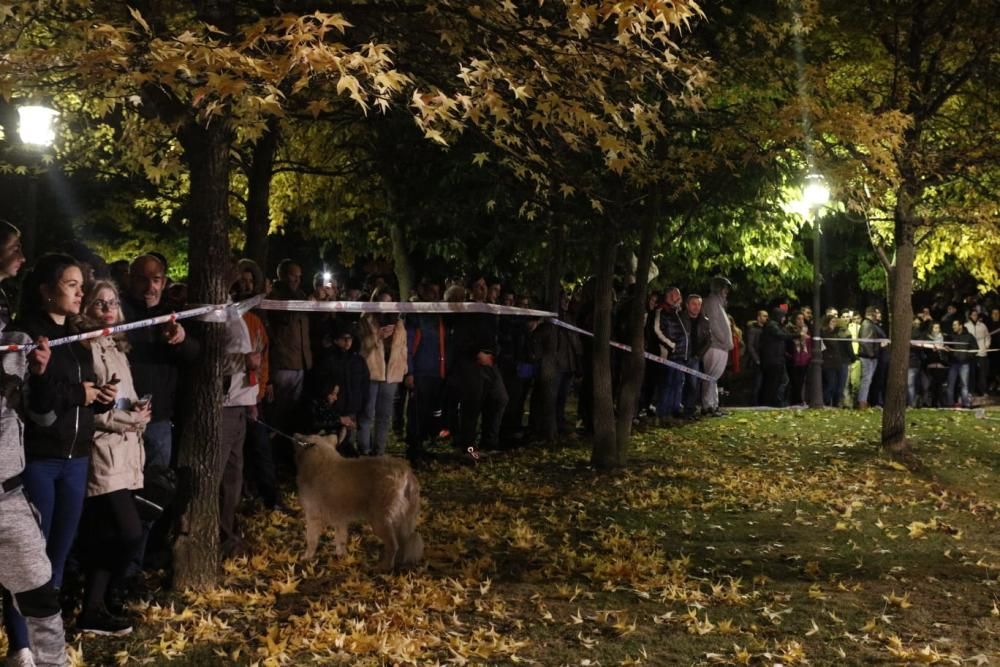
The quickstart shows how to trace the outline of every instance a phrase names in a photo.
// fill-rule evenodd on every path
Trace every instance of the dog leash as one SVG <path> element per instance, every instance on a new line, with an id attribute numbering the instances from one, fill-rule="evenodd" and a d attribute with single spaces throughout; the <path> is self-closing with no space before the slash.
<path id="1" fill-rule="evenodd" d="M 308 449 L 315 446 L 315 443 L 305 442 L 278 429 L 270 425 L 259 419 L 253 421 L 275 434 L 289 440 L 294 444 L 304 449 Z"/>

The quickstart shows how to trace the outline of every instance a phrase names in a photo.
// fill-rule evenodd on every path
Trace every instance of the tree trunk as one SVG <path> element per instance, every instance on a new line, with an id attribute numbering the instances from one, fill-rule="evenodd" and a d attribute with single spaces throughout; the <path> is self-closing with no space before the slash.
<path id="1" fill-rule="evenodd" d="M 617 445 L 613 396 L 610 341 L 612 324 L 613 278 L 617 246 L 617 225 L 608 217 L 602 224 L 600 245 L 597 257 L 597 267 L 594 289 L 593 385 L 593 420 L 594 434 L 591 463 L 600 469 L 610 469 L 622 465 Z"/>
<path id="2" fill-rule="evenodd" d="M 646 307 L 646 295 L 657 223 L 659 219 L 660 208 L 659 193 L 654 193 L 653 210 L 647 212 L 642 224 L 634 288 L 634 294 L 630 309 L 625 315 L 628 319 L 628 338 L 626 342 L 632 349 L 624 358 L 621 384 L 618 403 L 617 426 L 616 432 L 618 456 L 621 464 L 625 462 L 639 395 L 642 387 L 645 365 L 644 315 Z"/>
<path id="3" fill-rule="evenodd" d="M 277 119 L 272 119 L 268 124 L 268 129 L 253 148 L 251 156 L 252 161 L 247 171 L 248 185 L 248 196 L 246 210 L 246 239 L 243 254 L 259 265 L 264 273 L 268 274 L 268 241 L 270 225 L 270 216 L 269 205 L 274 163 L 280 138 L 280 127 Z"/>
<path id="4" fill-rule="evenodd" d="M 399 289 L 399 300 L 407 301 L 414 285 L 412 269 L 408 251 L 405 242 L 402 225 L 395 220 L 389 224 L 390 237 L 393 251 L 394 269 L 397 278 Z"/>
<path id="5" fill-rule="evenodd" d="M 896 251 L 896 257 L 889 275 L 889 338 L 893 341 L 889 351 L 889 374 L 886 382 L 885 405 L 882 414 L 882 448 L 897 457 L 909 457 L 912 453 L 906 438 L 906 377 L 910 362 L 910 337 L 913 324 L 913 261 L 916 254 L 915 234 L 917 222 L 913 214 L 913 203 L 919 199 L 919 185 L 909 185 L 915 181 L 911 180 L 900 188 L 896 200 L 894 240 Z M 902 169 L 903 173 L 913 173 L 911 169 Z"/>
<path id="6" fill-rule="evenodd" d="M 219 539 L 218 517 L 221 462 L 220 437 L 223 386 L 222 367 L 224 348 L 224 325 L 216 323 L 190 323 L 187 330 L 198 338 L 202 351 L 201 362 L 192 366 L 188 379 L 188 405 L 182 416 L 182 433 L 179 451 L 179 465 L 189 467 L 192 475 L 192 498 L 182 522 L 182 533 L 174 546 L 175 584 L 177 588 L 204 589 L 215 584 L 218 569 Z M 179 135 L 190 172 L 191 219 L 189 242 L 190 295 L 193 302 L 208 303 L 225 303 L 227 298 L 230 249 L 227 225 L 229 217 L 228 206 L 230 133 L 223 120 L 215 119 L 207 129 L 190 123 Z"/>
<path id="7" fill-rule="evenodd" d="M 905 457 L 911 454 L 906 437 L 907 379 L 913 314 L 912 300 L 915 247 L 915 226 L 909 212 L 908 199 L 902 195 L 895 214 L 895 262 L 889 277 L 890 285 L 890 321 L 889 336 L 891 340 L 890 357 L 884 407 L 882 415 L 881 446 L 894 456 Z"/>
<path id="8" fill-rule="evenodd" d="M 544 338 L 540 342 L 540 348 L 550 353 L 543 354 L 539 364 L 539 372 L 532 392 L 531 419 L 533 435 L 546 442 L 552 442 L 558 438 L 558 426 L 556 416 L 556 407 L 560 378 L 556 355 L 560 333 L 556 325 L 544 324 L 533 334 Z M 552 312 L 559 313 L 561 284 L 565 244 L 565 229 L 561 224 L 555 223 L 551 236 L 552 260 L 548 267 L 548 272 L 545 295 L 545 303 L 540 305 Z"/>

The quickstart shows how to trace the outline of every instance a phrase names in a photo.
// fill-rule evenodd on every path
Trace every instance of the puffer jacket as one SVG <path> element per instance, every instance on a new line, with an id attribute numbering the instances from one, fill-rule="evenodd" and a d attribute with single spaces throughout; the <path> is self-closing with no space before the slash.
<path id="1" fill-rule="evenodd" d="M 371 381 L 383 381 L 389 383 L 397 383 L 402 381 L 408 370 L 407 335 L 403 321 L 397 318 L 394 322 L 395 329 L 391 339 L 388 362 L 385 353 L 385 342 L 378 334 L 379 323 L 374 313 L 366 313 L 361 319 L 361 353 L 367 364 Z"/>
<path id="2" fill-rule="evenodd" d="M 26 355 L 22 352 L 0 353 L 0 483 L 18 475 L 23 471 L 25 462 L 23 443 L 24 426 L 18 413 L 27 369 Z M 22 333 L 8 332 L 3 331 L 3 322 L 0 320 L 0 346 L 30 343 L 29 337 Z"/>
<path id="3" fill-rule="evenodd" d="M 690 318 L 679 308 L 664 308 L 655 312 L 654 323 L 654 335 L 660 343 L 659 355 L 675 361 L 686 361 L 690 354 Z"/>
<path id="4" fill-rule="evenodd" d="M 116 376 L 119 380 L 116 407 L 95 417 L 95 433 L 86 493 L 88 497 L 100 495 L 123 489 L 137 489 L 143 487 L 143 471 L 145 460 L 142 433 L 146 422 L 138 420 L 131 408 L 137 397 L 127 357 L 112 338 L 103 337 L 94 340 L 91 347 L 94 371 L 99 385 L 104 384 Z"/>

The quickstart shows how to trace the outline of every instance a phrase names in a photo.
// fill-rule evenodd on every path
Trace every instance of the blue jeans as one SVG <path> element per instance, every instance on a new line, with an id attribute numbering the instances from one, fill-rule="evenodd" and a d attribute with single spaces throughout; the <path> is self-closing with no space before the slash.
<path id="1" fill-rule="evenodd" d="M 877 358 L 869 358 L 863 357 L 860 359 L 861 365 L 861 379 L 858 394 L 858 400 L 860 404 L 862 402 L 867 403 L 869 398 L 869 394 L 877 366 L 878 362 Z"/>
<path id="2" fill-rule="evenodd" d="M 918 385 L 920 380 L 921 372 L 920 368 L 907 368 L 907 389 L 908 407 L 913 407 L 916 405 L 918 393 Z"/>
<path id="3" fill-rule="evenodd" d="M 961 379 L 961 393 L 960 400 L 963 407 L 971 407 L 971 399 L 969 391 L 969 386 L 970 364 L 965 364 L 953 364 L 949 367 L 948 378 L 948 394 L 947 401 L 949 405 L 955 398 L 956 383 Z"/>
<path id="4" fill-rule="evenodd" d="M 172 422 L 168 419 L 149 422 L 143 432 L 143 443 L 146 456 L 145 465 L 170 466 L 172 457 Z M 141 572 L 151 528 L 154 523 L 143 520 L 142 525 L 143 529 L 141 538 L 136 548 L 131 562 L 126 571 L 126 576 L 133 576 Z"/>
<path id="5" fill-rule="evenodd" d="M 172 425 L 170 420 L 158 420 L 147 424 L 143 433 L 143 440 L 146 456 L 145 465 L 169 466 L 172 458 Z"/>
<path id="6" fill-rule="evenodd" d="M 52 585 L 61 588 L 65 564 L 76 535 L 83 508 L 89 464 L 89 457 L 70 459 L 44 459 L 28 462 L 22 474 L 25 493 L 40 515 L 42 533 L 46 539 L 46 550 L 52 565 Z M 24 648 L 29 645 L 27 625 L 24 618 L 11 605 L 5 604 L 3 614 L 5 627 L 11 648 Z"/>
<path id="7" fill-rule="evenodd" d="M 835 368 L 823 368 L 823 382 L 824 404 L 828 406 L 840 407 L 845 386 L 847 382 L 849 366 L 845 364 Z"/>
<path id="8" fill-rule="evenodd" d="M 382 381 L 370 381 L 368 403 L 360 421 L 358 449 L 363 455 L 381 455 L 385 453 L 386 445 L 393 415 L 394 400 L 399 383 L 389 383 Z"/>
<path id="9" fill-rule="evenodd" d="M 680 416 L 682 407 L 682 392 L 685 381 L 685 374 L 678 369 L 671 367 L 665 367 L 657 409 L 657 417 Z"/>
<path id="10" fill-rule="evenodd" d="M 701 397 L 701 380 L 693 375 L 677 371 L 683 378 L 682 398 L 684 409 L 684 414 L 689 417 L 695 416 L 697 410 L 699 401 Z M 697 371 L 701 371 L 701 364 L 699 359 L 693 357 L 682 363 L 688 368 Z"/>

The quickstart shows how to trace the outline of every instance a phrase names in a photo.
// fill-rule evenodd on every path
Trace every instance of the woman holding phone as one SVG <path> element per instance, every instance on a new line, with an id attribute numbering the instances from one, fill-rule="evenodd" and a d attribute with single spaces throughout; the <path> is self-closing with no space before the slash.
<path id="1" fill-rule="evenodd" d="M 84 632 L 119 636 L 131 632 L 131 623 L 126 619 L 112 614 L 105 603 L 112 579 L 123 576 L 142 539 L 142 526 L 132 492 L 143 486 L 144 451 L 142 433 L 151 416 L 150 400 L 141 401 L 137 399 L 127 355 L 129 348 L 126 334 L 118 334 L 88 340 L 97 384 L 117 386 L 117 399 L 111 409 L 96 416 L 94 440 L 84 506 L 80 545 L 86 580 L 82 608 L 76 628 Z M 111 327 L 124 321 L 119 305 L 119 293 L 111 281 L 97 281 L 86 291 L 81 307 L 83 328 L 90 329 Z"/>
<path id="2" fill-rule="evenodd" d="M 27 408 L 28 419 L 25 430 L 25 453 L 27 461 L 22 475 L 25 491 L 38 511 L 52 569 L 52 586 L 61 587 L 65 563 L 76 534 L 82 511 L 93 439 L 95 414 L 110 410 L 116 398 L 116 385 L 98 383 L 90 351 L 77 342 L 52 347 L 50 359 L 43 375 L 30 375 Z M 66 254 L 46 254 L 39 259 L 25 280 L 20 314 L 14 326 L 36 340 L 40 337 L 55 340 L 73 334 L 72 322 L 79 315 L 83 296 L 83 274 L 77 262 Z M 5 607 L 5 623 L 9 636 L 26 637 L 24 617 Z"/>

